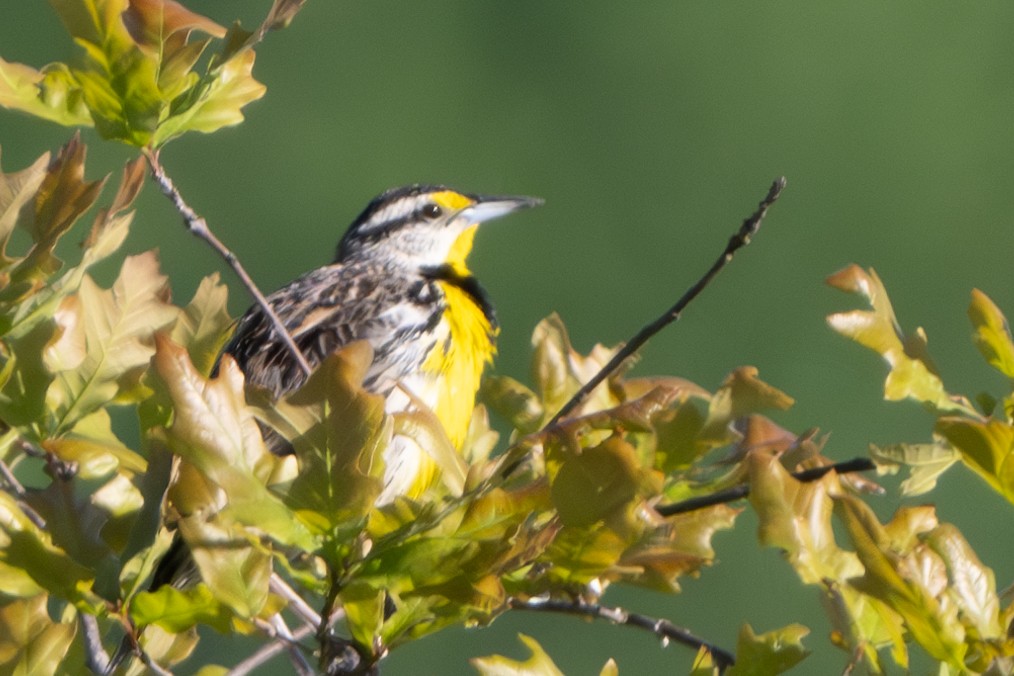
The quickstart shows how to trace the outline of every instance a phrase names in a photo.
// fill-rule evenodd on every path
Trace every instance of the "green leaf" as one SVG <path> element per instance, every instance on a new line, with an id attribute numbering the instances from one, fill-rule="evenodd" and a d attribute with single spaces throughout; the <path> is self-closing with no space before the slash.
<path id="1" fill-rule="evenodd" d="M 340 527 L 356 527 L 371 510 L 382 488 L 383 452 L 391 438 L 392 424 L 384 412 L 384 397 L 366 392 L 361 383 L 372 360 L 372 352 L 366 343 L 358 342 L 347 346 L 324 361 L 301 388 L 284 396 L 281 401 L 261 408 L 261 413 L 269 423 L 294 445 L 301 471 L 287 492 L 287 501 L 297 512 L 322 516 L 328 530 Z"/>
<path id="2" fill-rule="evenodd" d="M 923 403 L 939 412 L 960 412 L 974 414 L 974 410 L 965 402 L 952 398 L 946 391 L 928 354 L 926 337 L 921 328 L 910 334 L 904 334 L 899 326 L 885 288 L 874 270 L 865 271 L 854 264 L 828 277 L 828 284 L 843 291 L 860 295 L 870 304 L 872 311 L 855 311 L 830 315 L 827 319 L 830 326 L 839 333 L 880 354 L 887 363 L 890 369 L 885 385 L 885 399 L 892 400 L 910 398 Z"/>
<path id="3" fill-rule="evenodd" d="M 905 548 L 897 546 L 899 536 L 914 542 L 913 536 L 925 526 L 921 520 L 898 520 L 911 526 L 894 533 L 882 527 L 869 507 L 854 497 L 843 494 L 834 498 L 836 510 L 856 548 L 856 552 L 865 569 L 864 575 L 851 581 L 859 590 L 883 602 L 904 618 L 906 628 L 931 657 L 947 664 L 959 672 L 964 669 L 963 661 L 967 652 L 964 629 L 957 620 L 957 609 L 950 603 L 942 604 L 936 595 L 947 588 L 946 569 L 939 560 L 927 556 L 928 551 L 925 547 Z"/>
<path id="4" fill-rule="evenodd" d="M 153 334 L 175 320 L 179 310 L 170 304 L 167 278 L 159 273 L 157 258 L 153 252 L 126 258 L 112 290 L 102 290 L 86 275 L 77 294 L 64 299 L 54 316 L 61 335 L 46 349 L 46 363 L 56 377 L 47 394 L 47 404 L 57 417 L 53 435 L 68 431 L 80 420 L 113 401 L 130 396 L 154 351 Z"/>
<path id="5" fill-rule="evenodd" d="M 74 81 L 63 64 L 53 64 L 40 71 L 23 64 L 8 62 L 0 58 L 0 106 L 25 113 L 66 126 L 92 126 L 91 116 Z"/>
<path id="6" fill-rule="evenodd" d="M 3 266 L 9 265 L 6 254 L 9 239 L 19 219 L 20 214 L 35 198 L 41 185 L 47 176 L 47 168 L 50 163 L 50 154 L 46 153 L 28 167 L 18 172 L 5 173 L 0 169 L 0 241 L 2 245 L 0 251 L 3 255 Z"/>
<path id="7" fill-rule="evenodd" d="M 554 313 L 540 322 L 535 329 L 531 340 L 533 348 L 531 376 L 536 386 L 546 418 L 556 413 L 584 383 L 591 379 L 610 359 L 615 351 L 596 344 L 588 356 L 583 356 L 574 350 L 562 320 Z M 577 413 L 593 411 L 612 407 L 619 403 L 619 399 L 610 389 L 611 382 L 620 376 L 618 372 L 614 377 L 593 390 Z M 633 364 L 633 359 L 627 362 L 627 367 Z"/>
<path id="8" fill-rule="evenodd" d="M 901 483 L 902 494 L 912 496 L 924 494 L 935 488 L 938 478 L 955 463 L 961 461 L 961 454 L 952 446 L 939 437 L 935 442 L 930 444 L 895 444 L 883 447 L 871 445 L 870 450 L 871 457 L 876 461 L 880 470 L 885 471 L 896 470 L 899 465 L 909 469 L 909 477 Z"/>
<path id="9" fill-rule="evenodd" d="M 172 633 L 179 633 L 198 624 L 206 624 L 226 633 L 230 627 L 232 615 L 228 609 L 215 599 L 207 585 L 199 584 L 184 590 L 178 589 L 170 585 L 165 585 L 154 591 L 143 591 L 134 596 L 130 608 L 130 615 L 135 624 L 139 626 L 156 625 Z"/>
<path id="10" fill-rule="evenodd" d="M 170 336 L 173 342 L 186 348 L 195 367 L 202 374 L 209 375 L 232 329 L 233 321 L 228 311 L 228 287 L 221 283 L 217 272 L 205 277 L 201 282 L 193 298 L 187 306 L 172 329 Z"/>
<path id="11" fill-rule="evenodd" d="M 742 626 L 739 636 L 736 653 L 736 663 L 726 671 L 727 676 L 763 676 L 783 673 L 794 667 L 811 653 L 802 646 L 802 639 L 811 631 L 802 625 L 794 624 L 759 635 L 755 634 L 749 624 Z"/>
<path id="12" fill-rule="evenodd" d="M 246 105 L 261 98 L 266 93 L 266 87 L 251 76 L 255 57 L 254 51 L 247 51 L 236 55 L 216 69 L 205 86 L 193 89 L 182 97 L 183 103 L 160 125 L 151 142 L 158 146 L 188 131 L 211 133 L 223 127 L 239 124 L 244 118 L 242 110 Z"/>
<path id="13" fill-rule="evenodd" d="M 974 551 L 957 528 L 949 524 L 941 524 L 927 534 L 925 541 L 943 561 L 947 569 L 948 577 L 947 591 L 958 603 L 963 619 L 974 628 L 977 638 L 1004 640 L 1005 628 L 1000 621 L 1000 609 L 993 570 L 982 564 Z"/>
<path id="14" fill-rule="evenodd" d="M 52 545 L 49 534 L 38 527 L 27 517 L 13 498 L 5 492 L 0 492 L 0 562 L 11 568 L 25 572 L 34 583 L 54 596 L 87 607 L 94 605 L 95 599 L 88 589 L 94 576 L 92 571 L 78 563 L 59 548 Z"/>
<path id="15" fill-rule="evenodd" d="M 371 585 L 359 582 L 354 582 L 341 590 L 340 596 L 341 606 L 345 610 L 347 624 L 352 637 L 362 646 L 372 648 L 376 643 L 376 638 L 380 636 L 382 627 L 385 621 L 385 604 L 388 593 L 382 588 L 378 589 Z"/>
<path id="16" fill-rule="evenodd" d="M 168 431 L 168 439 L 173 451 L 196 469 L 195 485 L 200 486 L 202 476 L 224 492 L 228 505 L 217 519 L 229 519 L 256 528 L 283 543 L 308 549 L 313 547 L 314 541 L 277 496 L 269 492 L 265 484 L 280 460 L 266 451 L 255 418 L 246 406 L 243 394 L 243 377 L 232 358 L 224 358 L 217 378 L 208 381 L 195 370 L 185 350 L 159 334 L 156 338 L 155 372 L 172 400 L 175 412 L 172 425 Z M 183 492 L 197 488 L 178 479 L 176 485 Z M 193 510 L 184 508 L 180 512 L 186 514 Z"/>
<path id="17" fill-rule="evenodd" d="M 538 430 L 545 415 L 544 411 L 537 395 L 521 383 L 507 376 L 489 376 L 483 379 L 479 397 L 495 412 L 502 417 L 523 434 L 531 433 Z"/>
<path id="18" fill-rule="evenodd" d="M 707 419 L 703 433 L 718 438 L 723 438 L 727 433 L 728 425 L 734 420 L 743 416 L 772 409 L 787 410 L 794 404 L 793 398 L 783 392 L 759 379 L 756 367 L 746 366 L 735 369 L 726 379 L 710 400 Z"/>
<path id="19" fill-rule="evenodd" d="M 47 674 L 62 673 L 61 664 L 76 635 L 76 623 L 58 623 L 51 620 L 47 611 L 47 599 L 45 595 L 39 595 L 31 599 L 9 601 L 0 608 L 0 667 L 5 673 L 18 674 Z"/>
<path id="20" fill-rule="evenodd" d="M 973 336 L 975 344 L 989 364 L 1014 381 L 1014 342 L 1011 337 L 1009 325 L 1004 315 L 987 295 L 975 288 L 972 292 L 972 299 L 968 309 L 968 315 L 975 331 Z"/>
<path id="21" fill-rule="evenodd" d="M 1014 503 L 1014 428 L 1007 422 L 993 418 L 982 420 L 948 416 L 939 418 L 936 425 L 935 432 L 944 438 L 960 452 L 963 461 L 992 487 L 1010 502 Z"/>
<path id="22" fill-rule="evenodd" d="M 552 482 L 552 496 L 554 504 L 565 526 L 588 526 L 623 508 L 637 496 L 641 489 L 642 475 L 637 457 L 632 447 L 620 438 L 612 435 L 602 443 L 565 458 Z"/>
<path id="23" fill-rule="evenodd" d="M 523 634 L 518 634 L 519 638 L 532 655 L 525 661 L 519 661 L 496 655 L 471 659 L 470 662 L 482 676 L 563 676 L 563 674 L 535 639 Z"/>

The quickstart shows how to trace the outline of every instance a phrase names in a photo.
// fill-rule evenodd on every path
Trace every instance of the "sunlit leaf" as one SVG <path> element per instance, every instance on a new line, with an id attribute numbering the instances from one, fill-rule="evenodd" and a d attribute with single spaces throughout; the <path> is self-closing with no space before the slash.
<path id="1" fill-rule="evenodd" d="M 597 344 L 588 356 L 580 355 L 571 345 L 565 326 L 558 315 L 553 314 L 540 322 L 533 333 L 532 340 L 533 349 L 531 376 L 537 388 L 544 412 L 548 416 L 555 414 L 585 382 L 591 379 L 612 356 L 614 351 Z M 585 412 L 608 408 L 617 404 L 620 400 L 610 391 L 608 381 L 596 388 L 588 397 L 580 410 Z"/>
<path id="2" fill-rule="evenodd" d="M 3 244 L 1 251 L 6 258 L 7 244 L 17 222 L 21 211 L 33 200 L 47 175 L 47 168 L 50 163 L 50 157 L 47 152 L 30 166 L 18 172 L 5 173 L 0 169 L 0 240 Z M 5 259 L 4 266 L 8 263 Z"/>
<path id="3" fill-rule="evenodd" d="M 773 409 L 786 410 L 792 406 L 795 401 L 790 396 L 759 379 L 756 367 L 740 367 L 732 372 L 715 393 L 710 402 L 707 421 L 705 426 L 711 435 L 721 437 L 730 422 L 745 415 Z"/>
<path id="4" fill-rule="evenodd" d="M 538 429 L 545 415 L 538 396 L 528 388 L 512 378 L 505 376 L 489 376 L 482 381 L 481 397 L 495 412 L 506 420 L 516 429 L 523 433 L 530 433 Z"/>
<path id="5" fill-rule="evenodd" d="M 201 282 L 193 298 L 183 311 L 170 333 L 170 338 L 177 344 L 186 348 L 195 367 L 202 374 L 209 375 L 229 335 L 233 322 L 228 310 L 228 287 L 221 283 L 217 272 L 205 277 Z"/>
<path id="6" fill-rule="evenodd" d="M 889 400 L 912 398 L 942 412 L 951 411 L 970 412 L 970 406 L 948 395 L 928 354 L 926 337 L 921 328 L 909 335 L 901 331 L 883 283 L 872 269 L 866 272 L 854 264 L 828 277 L 827 283 L 840 290 L 859 295 L 870 304 L 872 311 L 858 310 L 830 315 L 827 319 L 830 326 L 841 334 L 880 354 L 887 363 L 890 369 L 885 385 L 885 398 Z"/>
<path id="7" fill-rule="evenodd" d="M 0 659 L 0 669 L 9 674 L 52 674 L 61 672 L 60 666 L 76 634 L 76 623 L 54 623 L 48 615 L 45 595 L 40 595 L 32 599 L 11 601 L 0 607 Z"/>
<path id="8" fill-rule="evenodd" d="M 155 624 L 170 632 L 177 633 L 199 624 L 205 624 L 215 627 L 224 632 L 228 630 L 232 616 L 228 609 L 216 600 L 206 585 L 200 584 L 182 591 L 170 585 L 164 585 L 155 591 L 141 592 L 133 598 L 130 609 L 131 617 L 138 626 Z"/>
<path id="9" fill-rule="evenodd" d="M 953 668 L 962 669 L 967 647 L 964 642 L 964 629 L 957 620 L 955 607 L 943 607 L 933 591 L 946 588 L 946 575 L 941 580 L 941 573 L 928 570 L 925 565 L 918 566 L 911 560 L 894 553 L 889 547 L 888 535 L 868 506 L 851 496 L 842 495 L 835 498 L 836 510 L 856 548 L 856 552 L 865 569 L 863 576 L 851 582 L 861 591 L 887 604 L 904 618 L 906 627 L 913 637 L 933 658 L 947 663 Z M 928 572 L 932 577 L 923 576 Z"/>
<path id="10" fill-rule="evenodd" d="M 872 445 L 869 452 L 880 468 L 885 471 L 903 466 L 909 470 L 909 477 L 902 482 L 901 489 L 904 495 L 920 495 L 928 492 L 934 488 L 939 477 L 955 463 L 961 461 L 961 455 L 950 445 L 939 439 L 933 444 L 895 444 L 883 447 Z"/>
<path id="11" fill-rule="evenodd" d="M 168 303 L 169 291 L 167 278 L 160 274 L 155 253 L 127 257 L 111 290 L 101 290 L 89 277 L 85 277 L 77 294 L 63 300 L 55 318 L 61 334 L 46 350 L 46 362 L 57 377 L 47 393 L 47 403 L 57 416 L 55 433 L 68 430 L 79 420 L 115 399 L 129 395 L 154 351 L 153 334 L 176 319 L 178 309 Z"/>
<path id="12" fill-rule="evenodd" d="M 995 304 L 981 291 L 975 288 L 972 292 L 972 299 L 968 309 L 968 315 L 975 331 L 974 342 L 989 364 L 1009 378 L 1014 379 L 1014 345 L 1006 318 Z"/>
<path id="13" fill-rule="evenodd" d="M 958 530 L 950 524 L 940 524 L 926 536 L 926 542 L 941 558 L 946 566 L 948 574 L 948 592 L 956 598 L 963 617 L 974 627 L 978 636 L 987 639 L 1003 638 L 1005 630 L 999 620 L 999 600 L 997 596 L 994 573 L 980 561 L 974 551 Z"/>
<path id="14" fill-rule="evenodd" d="M 66 126 L 92 126 L 91 117 L 73 80 L 67 77 L 67 70 L 59 65 L 52 65 L 40 71 L 24 64 L 8 62 L 0 58 L 0 106 L 25 113 Z"/>
<path id="15" fill-rule="evenodd" d="M 563 674 L 534 638 L 519 633 L 518 638 L 526 647 L 531 654 L 529 658 L 523 661 L 514 660 L 501 656 L 491 656 L 471 659 L 470 662 L 482 676 L 563 676 Z"/>
<path id="16" fill-rule="evenodd" d="M 94 576 L 93 572 L 73 559 L 51 543 L 49 535 L 33 523 L 23 512 L 14 499 L 4 492 L 0 492 L 0 561 L 10 567 L 25 571 L 38 586 L 57 597 L 89 605 L 94 601 L 87 588 Z"/>
<path id="17" fill-rule="evenodd" d="M 242 374 L 231 358 L 223 359 L 218 378 L 208 381 L 195 370 L 186 352 L 167 338 L 158 336 L 154 363 L 157 373 L 173 402 L 176 414 L 167 435 L 174 452 L 193 466 L 205 477 L 223 490 L 227 498 L 229 517 L 248 526 L 255 527 L 284 543 L 311 549 L 314 541 L 280 500 L 268 491 L 264 483 L 271 475 L 278 460 L 265 449 L 255 418 L 245 405 Z"/>
<path id="18" fill-rule="evenodd" d="M 572 526 L 588 526 L 602 519 L 631 501 L 639 492 L 642 477 L 638 461 L 631 447 L 620 438 L 611 437 L 602 443 L 590 448 L 583 449 L 581 453 L 564 459 L 552 483 L 552 495 L 554 504 L 564 524 Z"/>
<path id="19" fill-rule="evenodd" d="M 1014 503 L 1014 427 L 1002 420 L 991 418 L 984 421 L 962 417 L 947 416 L 938 419 L 935 432 L 944 438 L 960 451 L 963 461 L 992 487 L 1009 501 Z"/>
<path id="20" fill-rule="evenodd" d="M 763 676 L 783 673 L 801 662 L 811 652 L 802 646 L 802 639 L 811 631 L 798 623 L 757 635 L 748 624 L 742 627 L 738 638 L 736 654 L 736 663 L 725 672 L 729 676 Z"/>
<path id="21" fill-rule="evenodd" d="M 190 99 L 161 124 L 151 140 L 154 145 L 161 145 L 187 131 L 210 133 L 223 127 L 239 124 L 244 118 L 242 110 L 247 104 L 262 97 L 266 91 L 266 87 L 251 76 L 255 57 L 254 51 L 247 51 L 234 56 L 218 68 L 206 86 L 194 90 Z"/>

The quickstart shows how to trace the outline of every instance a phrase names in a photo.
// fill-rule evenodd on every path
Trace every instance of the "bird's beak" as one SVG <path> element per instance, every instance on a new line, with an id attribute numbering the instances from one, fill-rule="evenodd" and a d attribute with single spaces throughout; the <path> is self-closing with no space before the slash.
<path id="1" fill-rule="evenodd" d="M 478 196 L 476 203 L 462 210 L 461 214 L 471 223 L 480 223 L 495 219 L 521 209 L 533 207 L 543 204 L 543 200 L 539 198 L 523 196 Z"/>

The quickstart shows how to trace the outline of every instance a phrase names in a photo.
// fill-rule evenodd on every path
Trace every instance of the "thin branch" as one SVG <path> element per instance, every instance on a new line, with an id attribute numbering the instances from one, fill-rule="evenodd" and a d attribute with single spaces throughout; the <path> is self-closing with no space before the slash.
<path id="1" fill-rule="evenodd" d="M 720 672 L 735 663 L 735 658 L 731 653 L 700 638 L 667 620 L 630 612 L 618 607 L 612 607 L 578 601 L 550 599 L 536 599 L 524 600 L 510 597 L 508 604 L 510 608 L 515 609 L 568 614 L 607 620 L 613 623 L 647 630 L 653 633 L 664 642 L 673 641 L 697 650 L 703 647 L 710 652 Z"/>
<path id="2" fill-rule="evenodd" d="M 94 674 L 106 674 L 110 667 L 110 657 L 103 647 L 101 635 L 96 617 L 86 613 L 81 613 L 80 618 L 83 627 L 84 647 L 86 655 L 86 667 Z"/>
<path id="3" fill-rule="evenodd" d="M 756 211 L 744 221 L 738 232 L 731 237 L 724 251 L 706 273 L 670 308 L 655 320 L 645 326 L 626 343 L 602 369 L 586 383 L 579 390 L 554 416 L 545 427 L 553 426 L 577 408 L 593 390 L 619 368 L 623 362 L 635 353 L 652 337 L 668 325 L 678 319 L 683 311 L 730 261 L 738 250 L 750 243 L 751 238 L 758 230 L 769 208 L 778 198 L 786 183 L 785 177 L 781 177 L 773 182 L 766 196 L 760 203 Z"/>
<path id="4" fill-rule="evenodd" d="M 269 587 L 270 591 L 280 596 L 288 602 L 290 607 L 293 611 L 303 622 L 316 628 L 320 626 L 321 622 L 320 615 L 283 579 L 276 573 L 272 573 L 269 582 Z"/>
<path id="5" fill-rule="evenodd" d="M 749 496 L 749 488 L 748 484 L 743 484 L 708 495 L 701 496 L 670 504 L 656 507 L 655 511 L 664 516 L 671 516 L 701 509 L 712 506 L 736 501 Z M 803 483 L 816 481 L 833 471 L 840 474 L 869 471 L 876 468 L 875 464 L 867 458 L 856 458 L 851 460 L 791 473 L 792 477 Z"/>
<path id="6" fill-rule="evenodd" d="M 313 633 L 315 627 L 303 626 L 292 633 L 290 637 L 278 637 L 263 646 L 254 653 L 227 672 L 227 676 L 246 676 L 272 659 L 283 650 L 290 649 L 292 644 L 299 641 Z"/>
<path id="7" fill-rule="evenodd" d="M 205 242 L 224 259 L 254 298 L 303 371 L 308 376 L 311 372 L 311 368 L 286 328 L 233 252 L 220 241 L 210 229 L 205 219 L 197 214 L 186 202 L 160 163 L 157 151 L 145 148 L 144 153 L 154 180 L 182 217 L 189 232 Z"/>
<path id="8" fill-rule="evenodd" d="M 28 504 L 26 500 L 27 496 L 27 491 L 17 479 L 13 472 L 10 468 L 4 461 L 0 461 L 0 476 L 6 484 L 6 489 L 15 496 L 17 505 L 25 515 L 38 529 L 46 529 L 46 520 Z"/>

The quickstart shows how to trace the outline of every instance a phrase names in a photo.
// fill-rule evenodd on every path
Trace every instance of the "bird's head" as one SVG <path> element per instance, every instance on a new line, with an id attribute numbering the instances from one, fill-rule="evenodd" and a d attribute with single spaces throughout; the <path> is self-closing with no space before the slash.
<path id="1" fill-rule="evenodd" d="M 467 274 L 465 260 L 471 249 L 476 228 L 481 223 L 526 207 L 538 206 L 543 201 L 537 198 L 510 196 L 488 196 L 464 193 L 444 186 L 413 185 L 387 191 L 375 198 L 352 224 L 338 245 L 335 262 L 358 260 L 376 260 L 416 269 L 450 266 L 457 274 Z"/>

